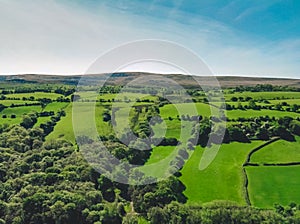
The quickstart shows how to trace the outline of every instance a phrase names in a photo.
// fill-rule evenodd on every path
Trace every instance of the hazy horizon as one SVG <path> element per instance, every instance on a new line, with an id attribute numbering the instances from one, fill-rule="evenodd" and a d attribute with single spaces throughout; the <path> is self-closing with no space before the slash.
<path id="1" fill-rule="evenodd" d="M 176 73 L 167 73 L 169 72 L 164 73 L 160 73 L 148 71 L 120 71 L 118 72 L 103 72 L 99 73 L 83 74 L 53 74 L 32 73 L 28 73 L 10 74 L 0 74 L 0 76 L 21 76 L 32 75 L 59 76 L 74 76 L 93 75 L 111 74 L 118 73 L 123 73 L 121 72 L 128 73 L 147 73 L 151 74 L 168 75 L 190 75 L 192 74 Z M 300 77 L 296 77 L 278 76 L 268 76 L 248 75 L 243 75 L 233 74 L 235 75 L 227 74 L 213 74 L 213 76 L 218 77 L 235 77 L 254 78 L 261 78 L 280 79 L 291 79 L 300 80 Z M 205 75 L 191 75 L 194 76 L 205 77 Z M 212 75 L 208 75 L 206 76 L 210 76 Z"/>

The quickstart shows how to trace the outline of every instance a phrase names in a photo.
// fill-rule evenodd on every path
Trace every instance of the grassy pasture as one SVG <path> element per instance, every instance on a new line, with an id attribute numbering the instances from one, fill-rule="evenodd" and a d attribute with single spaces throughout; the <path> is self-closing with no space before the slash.
<path id="1" fill-rule="evenodd" d="M 44 109 L 44 111 L 54 111 L 55 113 L 66 108 L 70 103 L 64 102 L 54 102 L 47 104 L 47 105 Z M 40 125 L 41 124 L 51 120 L 50 116 L 46 116 L 48 117 L 38 117 L 37 123 L 33 126 L 35 127 L 39 127 Z"/>
<path id="2" fill-rule="evenodd" d="M 181 115 L 178 113 L 181 112 L 181 114 L 185 115 L 187 114 L 192 115 L 194 115 L 190 113 L 197 112 L 201 115 L 204 116 L 208 117 L 209 116 L 212 114 L 211 109 L 209 105 L 204 103 L 182 103 L 178 104 L 168 104 L 160 108 L 160 113 L 163 118 L 165 118 L 172 117 L 173 119 L 177 117 L 177 115 Z"/>
<path id="3" fill-rule="evenodd" d="M 300 196 L 299 192 L 300 184 L 300 180 L 299 176 L 300 170 L 300 166 L 278 167 L 269 167 L 262 166 L 258 167 L 247 167 L 246 171 L 248 175 L 249 183 L 248 189 L 251 203 L 255 206 L 267 208 L 272 208 L 276 202 L 282 205 L 287 205 L 292 202 L 300 203 Z"/>
<path id="4" fill-rule="evenodd" d="M 232 105 L 236 107 L 236 109 L 239 103 L 243 106 L 248 106 L 249 104 L 249 102 L 236 102 L 235 102 L 230 101 L 225 103 L 229 103 L 227 104 Z M 269 104 L 258 102 L 256 102 L 257 105 L 266 106 L 273 105 L 271 103 Z"/>
<path id="5" fill-rule="evenodd" d="M 22 120 L 22 116 L 31 112 L 40 112 L 41 110 L 41 106 L 24 106 L 20 107 L 6 108 L 0 112 L 0 124 L 5 124 L 3 123 L 12 124 L 19 124 Z M 11 118 L 9 117 L 13 114 L 17 115 L 16 116 L 16 118 Z M 2 115 L 6 114 L 7 118 L 2 118 Z"/>
<path id="6" fill-rule="evenodd" d="M 284 140 L 280 140 L 272 143 L 271 144 L 264 147 L 252 155 L 251 160 L 251 162 L 256 163 L 283 163 L 296 162 L 300 162 L 300 138 L 298 135 L 296 138 L 296 142 L 289 142 Z"/>
<path id="7" fill-rule="evenodd" d="M 188 199 L 188 203 L 195 203 L 208 202 L 214 200 L 229 200 L 238 202 L 245 205 L 243 186 L 244 180 L 242 174 L 242 165 L 244 162 L 248 153 L 255 147 L 263 143 L 260 141 L 254 141 L 248 144 L 233 142 L 235 143 L 225 144 L 221 146 L 216 157 L 210 165 L 204 170 L 199 170 L 199 163 L 204 149 L 197 146 L 191 157 L 186 163 L 182 170 L 182 175 L 180 179 L 186 187 L 184 193 Z"/>
<path id="8" fill-rule="evenodd" d="M 295 104 L 300 105 L 300 99 L 283 99 L 281 100 L 270 100 L 269 102 L 272 104 L 276 104 L 280 103 L 285 102 L 291 105 Z"/>
<path id="9" fill-rule="evenodd" d="M 152 150 L 150 158 L 148 160 L 145 165 L 148 165 L 148 167 L 141 167 L 140 170 L 146 174 L 151 176 L 158 177 L 163 177 L 168 174 L 168 169 L 170 165 L 169 165 L 171 161 L 177 154 L 177 150 L 175 146 L 160 146 L 156 147 Z"/>
<path id="10" fill-rule="evenodd" d="M 300 92 L 246 92 L 238 93 L 239 92 L 232 94 L 225 94 L 225 99 L 226 101 L 230 101 L 232 97 L 251 97 L 254 99 L 267 99 L 267 100 L 276 98 L 283 99 L 300 99 Z"/>
<path id="11" fill-rule="evenodd" d="M 195 203 L 208 202 L 214 200 L 231 200 L 245 205 L 243 183 L 242 166 L 248 153 L 254 148 L 264 143 L 261 141 L 254 141 L 248 144 L 236 142 L 222 145 L 218 154 L 211 164 L 204 170 L 200 171 L 198 168 L 204 149 L 198 146 L 191 154 L 191 158 L 184 165 L 180 179 L 186 187 L 185 194 L 191 204 Z M 300 166 L 286 167 L 260 167 L 246 167 L 249 180 L 249 193 L 251 202 L 257 207 L 272 207 L 275 202 L 287 204 L 293 201 L 300 203 L 300 196 L 297 190 L 300 186 L 300 181 L 297 177 L 300 170 Z M 167 128 L 165 137 L 173 137 L 181 140 L 184 146 L 191 133 L 189 133 L 191 122 L 180 121 L 177 117 L 178 113 L 177 108 L 183 115 L 190 114 L 195 109 L 198 114 L 207 117 L 211 115 L 211 108 L 208 104 L 200 103 L 183 103 L 179 104 L 171 104 L 160 107 L 160 114 L 164 121 L 165 125 L 158 125 L 153 128 L 156 137 L 164 136 L 163 129 Z M 251 162 L 258 163 L 279 163 L 300 161 L 300 137 L 296 137 L 297 142 L 289 142 L 282 140 L 273 143 L 253 154 Z M 110 123 L 102 121 L 102 114 L 111 103 L 96 103 L 95 112 L 95 124 L 91 117 L 91 112 L 88 106 L 90 102 L 79 102 L 80 114 L 75 118 L 75 122 L 83 129 L 88 136 L 92 136 L 91 126 L 95 125 L 99 135 L 108 136 L 114 132 Z M 148 167 L 139 168 L 147 174 L 159 177 L 166 175 L 168 170 L 170 161 L 176 156 L 176 146 L 160 146 L 153 148 L 151 155 L 147 162 Z M 66 117 L 62 117 L 55 127 L 53 132 L 48 135 L 46 139 L 65 139 L 75 143 L 75 138 L 72 123 L 72 103 L 52 102 L 46 106 L 45 111 L 58 111 L 62 109 L 66 110 Z M 272 99 L 277 97 L 281 100 L 270 100 L 271 105 L 284 102 L 291 104 L 300 104 L 300 93 L 292 92 L 269 92 L 259 93 L 247 92 L 245 93 L 228 94 L 224 96 L 228 101 L 233 96 L 251 97 L 255 99 Z M 225 112 L 230 119 L 241 117 L 246 118 L 264 116 L 277 117 L 290 116 L 294 118 L 300 117 L 300 114 L 292 112 L 269 110 L 234 110 Z M 16 124 L 21 122 L 22 115 L 33 111 L 40 112 L 41 106 L 22 106 L 24 107 L 6 108 L 0 114 L 0 123 Z M 130 104 L 122 102 L 117 102 L 113 105 L 120 108 L 116 113 L 118 133 L 123 133 L 123 129 L 128 128 L 126 107 Z M 10 94 L 6 96 L 19 98 L 33 96 L 36 98 L 48 98 L 55 99 L 61 95 L 53 93 L 42 93 L 14 94 Z M 82 94 L 82 99 L 98 99 L 111 100 L 115 98 L 118 94 L 107 94 L 99 95 L 95 92 L 89 91 Z M 127 93 L 119 96 L 121 100 L 129 99 L 133 101 L 137 98 L 141 99 L 157 100 L 157 98 L 146 94 Z M 0 103 L 5 105 L 31 103 L 31 101 L 13 100 L 1 100 Z M 51 119 L 49 117 L 39 117 L 36 126 Z M 141 113 L 139 118 L 140 122 L 145 119 L 145 113 Z M 150 104 L 144 101 L 133 105 L 139 105 Z M 236 107 L 239 102 L 228 102 Z M 10 118 L 10 114 L 17 114 L 15 119 Z M 242 105 L 248 105 L 248 102 L 241 102 Z M 7 118 L 2 118 L 3 114 L 7 114 Z M 129 113 L 129 121 L 133 115 Z M 261 102 L 257 105 L 266 105 Z M 217 105 L 218 101 L 212 103 Z"/>
<path id="12" fill-rule="evenodd" d="M 51 118 L 49 117 L 38 117 L 37 121 L 34 126 L 35 127 L 40 127 L 40 124 L 45 123 L 48 121 L 51 121 Z"/>
<path id="13" fill-rule="evenodd" d="M 95 125 L 98 132 L 98 135 L 102 135 L 107 136 L 112 133 L 112 129 L 110 125 L 102 120 L 102 115 L 105 108 L 97 104 L 95 108 L 95 123 L 92 122 L 94 121 L 91 117 L 91 112 L 89 109 L 89 104 L 92 104 L 86 102 L 82 103 L 78 102 L 79 110 L 78 117 L 74 117 L 74 121 L 79 125 L 88 137 L 91 133 L 91 127 Z M 68 140 L 74 143 L 75 139 L 72 122 L 73 122 L 72 115 L 72 104 L 70 104 L 64 109 L 66 113 L 66 117 L 62 117 L 61 119 L 54 128 L 53 133 L 52 131 L 46 139 L 52 139 L 63 138 Z"/>
<path id="14" fill-rule="evenodd" d="M 186 148 L 186 145 L 191 135 L 192 127 L 192 122 L 184 121 L 181 122 L 182 126 L 181 128 L 180 121 L 175 122 L 180 124 L 179 125 L 179 129 L 175 129 L 168 127 L 166 128 L 168 128 L 166 132 L 166 137 L 176 137 L 181 143 L 178 147 L 176 146 L 160 146 L 154 147 L 151 153 L 150 157 L 146 163 L 146 165 L 154 165 L 150 167 L 152 168 L 147 168 L 147 167 L 140 169 L 144 172 L 149 175 L 156 177 L 161 177 L 168 174 L 168 169 L 170 165 L 171 160 L 175 158 L 179 149 L 182 148 Z M 169 135 L 167 134 L 171 131 L 169 130 L 174 130 L 174 135 Z M 163 133 L 159 133 L 161 134 L 160 136 L 156 135 L 159 137 L 164 137 Z M 170 121 L 173 122 L 175 121 Z M 154 131 L 155 133 L 155 128 Z"/>
<path id="15" fill-rule="evenodd" d="M 64 139 L 69 141 L 73 143 L 75 143 L 75 138 L 73 130 L 72 121 L 72 104 L 71 104 L 65 108 L 66 116 L 61 118 L 61 119 L 56 125 L 54 128 L 54 129 L 46 138 L 46 140 L 55 139 Z"/>
<path id="16" fill-rule="evenodd" d="M 11 106 L 12 104 L 17 105 L 24 105 L 25 103 L 29 104 L 34 103 L 38 103 L 35 101 L 31 101 L 15 100 L 0 100 L 0 104 L 2 104 L 6 106 Z"/>
<path id="17" fill-rule="evenodd" d="M 62 110 L 67 107 L 70 103 L 66 102 L 54 102 L 47 104 L 47 105 L 44 109 L 44 111 L 52 111 L 57 112 L 61 110 Z"/>
<path id="18" fill-rule="evenodd" d="M 276 105 L 276 104 L 285 102 L 289 104 L 290 105 L 291 105 L 295 104 L 300 105 L 300 99 L 282 99 L 278 100 L 268 100 L 269 102 L 270 103 L 256 102 L 257 105 L 265 106 L 269 106 Z M 237 107 L 239 103 L 243 106 L 249 105 L 249 102 L 236 102 L 228 101 L 225 103 L 227 103 L 231 105 L 235 105 L 233 106 Z M 214 102 L 213 103 L 214 105 Z"/>
<path id="19" fill-rule="evenodd" d="M 32 96 L 36 99 L 43 98 L 48 98 L 54 100 L 55 100 L 59 97 L 63 96 L 63 95 L 55 93 L 41 92 L 35 92 L 33 93 L 22 93 L 8 94 L 4 95 L 7 97 L 14 98 L 18 98 L 22 99 L 24 97 L 28 98 Z"/>
<path id="20" fill-rule="evenodd" d="M 157 98 L 156 96 L 152 96 L 148 94 L 137 93 L 125 92 L 117 93 L 119 94 L 111 93 L 99 94 L 95 91 L 79 91 L 74 94 L 76 94 L 80 95 L 81 99 L 86 100 L 101 100 L 109 101 L 107 100 L 113 101 L 113 99 L 118 99 L 122 101 L 126 100 L 124 99 L 128 99 L 133 102 L 134 102 L 138 99 L 143 100 L 147 99 L 152 100 L 157 100 Z"/>
<path id="21" fill-rule="evenodd" d="M 126 99 L 128 99 L 134 102 L 138 99 L 142 100 L 146 100 L 146 99 L 154 101 L 157 100 L 157 97 L 152 95 L 139 93 L 125 92 L 120 92 L 122 93 L 114 94 L 109 93 L 105 94 L 102 94 L 98 95 L 97 99 L 109 100 L 118 99 L 122 101 Z"/>
<path id="22" fill-rule="evenodd" d="M 273 116 L 277 118 L 281 117 L 288 116 L 295 118 L 300 117 L 300 114 L 292 112 L 283 111 L 269 110 L 263 110 L 265 109 L 259 110 L 254 110 L 251 109 L 247 110 L 231 110 L 226 112 L 228 118 L 233 119 L 240 118 L 238 117 L 245 118 L 253 118 L 262 116 L 266 116 L 273 117 Z"/>

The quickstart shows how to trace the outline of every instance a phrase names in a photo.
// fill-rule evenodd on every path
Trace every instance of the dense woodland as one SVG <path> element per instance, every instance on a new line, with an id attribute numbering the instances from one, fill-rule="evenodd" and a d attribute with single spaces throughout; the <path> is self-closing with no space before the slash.
<path id="1" fill-rule="evenodd" d="M 300 223 L 300 206 L 292 201 L 287 205 L 274 204 L 272 209 L 258 208 L 229 201 L 217 201 L 195 204 L 187 203 L 188 198 L 183 194 L 186 187 L 180 180 L 181 169 L 189 157 L 189 153 L 198 146 L 205 147 L 210 136 L 225 133 L 223 140 L 211 144 L 228 144 L 232 142 L 239 142 L 246 143 L 255 140 L 267 141 L 277 137 L 291 142 L 296 141 L 295 137 L 300 135 L 300 104 L 290 104 L 284 101 L 272 104 L 266 99 L 263 106 L 260 99 L 232 97 L 220 106 L 220 110 L 258 110 L 283 111 L 299 113 L 299 117 L 291 117 L 261 116 L 253 118 L 228 118 L 224 112 L 221 117 L 192 116 L 188 114 L 181 116 L 168 116 L 167 121 L 193 121 L 193 132 L 188 142 L 184 143 L 175 158 L 170 161 L 170 173 L 176 172 L 168 178 L 160 182 L 146 185 L 128 185 L 115 182 L 95 171 L 86 161 L 80 151 L 79 145 L 90 147 L 97 145 L 96 141 L 88 136 L 79 136 L 74 144 L 66 139 L 47 140 L 47 136 L 53 131 L 55 127 L 66 115 L 65 110 L 47 111 L 47 105 L 53 102 L 89 101 L 75 94 L 75 86 L 63 85 L 43 85 L 27 84 L 27 87 L 22 85 L 2 88 L 1 100 L 20 100 L 20 104 L 5 105 L 0 103 L 0 111 L 10 108 L 38 105 L 43 109 L 39 112 L 31 112 L 22 115 L 19 123 L 15 124 L 5 123 L 6 118 L 16 119 L 20 115 L 8 114 L 2 114 L 0 130 L 0 223 L 17 224 L 26 223 L 51 223 L 55 224 L 72 223 L 181 223 Z M 138 99 L 137 102 L 150 104 L 144 113 L 140 106 L 134 109 L 130 127 L 141 140 L 130 144 L 131 140 L 128 134 L 124 132 L 122 138 L 127 140 L 129 144 L 125 144 L 113 135 L 107 136 L 103 135 L 99 136 L 113 155 L 119 159 L 134 164 L 145 164 L 151 155 L 151 150 L 135 150 L 150 147 L 153 142 L 143 141 L 146 137 L 153 136 L 153 131 L 149 122 L 159 123 L 163 120 L 151 120 L 151 118 L 157 116 L 163 106 L 171 103 L 159 97 L 155 102 L 148 99 Z M 288 91 L 298 92 L 299 89 L 266 85 L 258 85 L 254 87 L 239 87 L 228 89 L 228 94 L 247 91 L 253 92 Z M 190 90 L 193 101 L 207 103 L 212 101 L 218 94 L 205 95 L 201 90 Z M 159 146 L 175 146 L 183 143 L 173 137 L 165 137 L 154 141 L 160 141 Z M 121 86 L 107 86 L 100 90 L 99 94 L 119 93 Z M 105 123 L 112 124 L 112 112 L 107 108 L 102 114 L 101 118 Z M 55 93 L 61 95 L 55 99 L 35 96 L 35 92 Z M 142 172 L 132 173 L 131 178 L 148 181 Z M 10 97 L 10 94 L 33 93 L 33 97 Z M 46 117 L 50 120 L 36 125 L 40 117 Z M 155 95 L 154 89 L 145 89 L 145 93 Z M 217 125 L 224 121 L 229 121 L 228 125 L 224 127 Z M 99 99 L 100 104 L 114 101 L 112 100 Z M 122 173 L 112 173 L 109 175 L 122 175 Z M 142 112 L 144 120 L 139 119 Z M 107 167 L 113 165 L 108 163 Z M 125 102 L 131 99 L 124 99 Z"/>

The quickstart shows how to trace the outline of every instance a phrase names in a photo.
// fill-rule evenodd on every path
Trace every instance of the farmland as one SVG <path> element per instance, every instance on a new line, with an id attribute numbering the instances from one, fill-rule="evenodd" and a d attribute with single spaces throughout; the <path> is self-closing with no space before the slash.
<path id="1" fill-rule="evenodd" d="M 300 148 L 300 141 L 299 137 L 296 137 L 296 141 L 294 142 L 284 141 L 286 140 L 280 140 L 271 144 L 267 146 L 252 155 L 251 162 L 256 163 L 284 163 L 299 162 L 300 160 L 300 156 L 299 152 Z"/>
<path id="2" fill-rule="evenodd" d="M 300 170 L 300 166 L 293 166 L 287 167 L 276 166 L 272 167 L 248 167 L 247 171 L 249 179 L 249 187 L 250 199 L 255 206 L 267 208 L 273 207 L 275 203 L 288 204 L 292 202 L 297 202 L 300 200 L 299 195 L 299 187 L 300 181 L 297 177 Z"/>
<path id="3" fill-rule="evenodd" d="M 182 177 L 180 178 L 187 188 L 184 193 L 188 198 L 188 203 L 207 202 L 214 200 L 226 200 L 235 201 L 242 204 L 246 204 L 243 189 L 244 180 L 242 174 L 242 165 L 251 149 L 263 143 L 257 141 L 249 144 L 237 143 L 224 144 L 220 148 L 217 156 L 209 167 L 201 172 L 199 169 L 199 163 L 204 149 L 199 147 L 195 149 L 195 151 L 182 170 Z M 204 195 L 203 192 L 207 192 Z"/>
<path id="4" fill-rule="evenodd" d="M 247 91 L 240 88 L 235 89 L 231 86 L 223 91 L 225 101 L 222 101 L 222 92 L 213 89 L 206 96 L 201 89 L 189 89 L 191 99 L 178 102 L 182 93 L 175 89 L 171 90 L 145 88 L 138 92 L 136 87 L 119 94 L 120 86 L 109 86 L 99 91 L 90 86 L 86 87 L 87 91 L 76 91 L 74 86 L 54 84 L 46 86 L 44 92 L 33 84 L 27 85 L 25 90 L 15 84 L 2 91 L 0 102 L 0 125 L 3 162 L 14 149 L 17 156 L 13 155 L 4 163 L 16 169 L 0 173 L 8 184 L 13 175 L 27 183 L 27 177 L 33 178 L 37 175 L 47 175 L 46 183 L 53 183 L 59 190 L 62 177 L 71 182 L 90 180 L 93 186 L 99 186 L 103 199 L 103 206 L 114 206 L 110 203 L 116 201 L 124 206 L 125 212 L 141 214 L 155 205 L 163 207 L 175 200 L 188 206 L 196 207 L 217 201 L 223 201 L 241 206 L 252 206 L 265 209 L 273 209 L 275 204 L 289 206 L 292 201 L 300 205 L 300 198 L 297 190 L 300 186 L 298 175 L 300 164 L 300 90 L 294 89 L 288 91 L 283 87 L 276 87 L 279 91 L 265 91 L 266 86 L 247 87 Z M 121 161 L 140 166 L 127 180 L 133 182 L 140 179 L 151 180 L 156 178 L 160 181 L 144 188 L 140 187 L 127 189 L 124 185 L 109 181 L 102 175 L 94 173 L 81 154 L 81 145 L 97 145 L 100 140 L 113 156 Z M 127 170 L 106 160 L 99 152 L 103 167 L 107 168 L 111 176 L 125 178 Z M 201 159 L 205 158 L 205 153 L 212 157 L 207 167 L 200 169 Z M 138 216 L 140 222 L 147 222 L 147 216 Z M 14 166 L 20 163 L 25 172 Z M 176 99 L 173 103 L 163 98 Z M 80 128 L 80 132 L 74 133 L 75 128 Z M 5 203 L 9 203 L 8 199 L 2 196 Z M 55 162 L 50 162 L 58 157 L 62 158 Z M 91 216 L 94 207 L 89 207 Z M 70 149 L 72 157 L 67 159 Z M 76 163 L 81 164 L 80 168 L 76 168 Z M 24 156 L 24 162 L 18 160 Z M 23 164 L 28 161 L 29 167 Z M 250 92 L 253 87 L 256 92 Z M 84 173 L 77 174 L 85 169 Z"/>

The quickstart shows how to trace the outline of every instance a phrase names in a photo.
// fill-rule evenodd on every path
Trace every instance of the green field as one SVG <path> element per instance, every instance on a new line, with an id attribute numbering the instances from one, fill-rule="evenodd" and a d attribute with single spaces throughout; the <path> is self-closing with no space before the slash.
<path id="1" fill-rule="evenodd" d="M 12 104 L 17 105 L 23 105 L 27 104 L 38 103 L 35 101 L 31 101 L 15 100 L 0 100 L 0 104 L 3 104 L 5 106 L 11 106 Z"/>
<path id="2" fill-rule="evenodd" d="M 214 200 L 226 200 L 235 201 L 245 205 L 243 185 L 244 181 L 242 174 L 242 165 L 244 162 L 248 153 L 254 148 L 263 143 L 260 141 L 255 141 L 249 144 L 235 143 L 225 144 L 221 146 L 216 157 L 210 165 L 204 170 L 199 170 L 199 163 L 204 149 L 199 147 L 196 148 L 196 149 L 182 170 L 182 175 L 180 179 L 186 187 L 184 193 L 188 199 L 188 203 L 193 203 L 208 202 Z"/>
<path id="3" fill-rule="evenodd" d="M 299 105 L 300 103 L 300 99 L 284 99 L 282 100 L 270 100 L 268 101 L 272 104 L 275 104 L 285 102 L 291 105 L 295 104 Z"/>
<path id="4" fill-rule="evenodd" d="M 92 138 L 96 138 L 100 135 L 107 137 L 113 133 L 119 138 L 129 126 L 132 119 L 137 115 L 138 123 L 146 121 L 146 105 L 155 105 L 158 97 L 137 93 L 115 94 L 98 94 L 94 91 L 87 91 L 80 94 L 81 98 L 77 104 L 78 113 L 73 117 L 73 103 L 54 102 L 47 104 L 43 111 L 52 111 L 56 113 L 61 110 L 66 111 L 66 116 L 61 118 L 55 126 L 53 132 L 46 136 L 46 140 L 55 139 L 64 139 L 75 144 L 75 138 L 72 122 L 76 122 L 76 126 L 86 135 Z M 249 144 L 235 142 L 222 145 L 216 157 L 210 165 L 204 170 L 199 170 L 199 165 L 204 149 L 199 146 L 193 151 L 189 152 L 191 156 L 181 170 L 182 176 L 179 178 L 186 187 L 184 193 L 190 204 L 209 202 L 213 200 L 230 200 L 242 204 L 246 203 L 245 197 L 244 178 L 242 171 L 242 166 L 249 152 L 256 147 L 264 143 L 261 141 L 253 141 Z M 246 167 L 249 180 L 249 193 L 251 202 L 257 207 L 272 207 L 275 201 L 286 205 L 293 197 L 298 203 L 300 196 L 296 195 L 296 188 L 300 183 L 296 180 L 291 180 L 299 170 L 299 166 L 289 167 L 260 167 Z M 168 104 L 158 108 L 163 122 L 152 127 L 155 137 L 177 138 L 184 147 L 191 135 L 192 123 L 180 119 L 182 115 L 186 116 L 201 115 L 205 117 L 211 116 L 212 112 L 217 112 L 220 102 L 213 102 L 212 104 L 199 103 L 186 103 Z M 296 137 L 297 142 L 278 141 L 266 146 L 252 155 L 250 162 L 259 164 L 268 163 L 300 162 L 300 137 Z M 159 146 L 153 148 L 150 157 L 146 163 L 140 170 L 155 177 L 169 176 L 170 161 L 178 154 L 175 146 Z M 271 104 L 257 103 L 259 105 L 274 105 L 278 103 L 286 102 L 291 105 L 300 103 L 300 93 L 290 92 L 265 92 L 261 93 L 251 92 L 243 92 L 245 93 L 225 94 L 228 103 L 237 106 L 239 102 L 230 102 L 231 97 L 245 97 L 249 96 L 255 99 L 279 99 L 269 100 Z M 293 112 L 270 110 L 252 110 L 231 110 L 226 112 L 226 116 L 231 119 L 244 118 L 252 118 L 266 116 L 277 118 L 287 116 L 298 118 L 300 114 Z M 0 118 L 0 124 L 17 124 L 21 122 L 23 114 L 42 111 L 42 106 L 22 106 L 13 108 L 9 107 L 0 112 L 1 117 L 4 113 L 8 118 Z M 40 98 L 49 98 L 53 100 L 62 95 L 52 93 L 39 93 L 7 94 L 7 97 L 21 98 L 18 100 L 1 100 L 2 104 L 6 106 L 28 103 L 33 103 L 38 101 L 22 101 L 22 97 L 34 96 L 36 100 Z M 103 113 L 107 110 L 111 112 L 111 106 L 117 109 L 115 113 L 116 126 L 113 130 L 111 122 L 103 122 Z M 34 127 L 38 127 L 43 123 L 50 121 L 51 117 L 39 117 Z M 134 102 L 137 98 L 150 100 L 156 102 Z M 135 106 L 142 105 L 140 113 L 132 109 L 133 104 Z M 87 102 L 92 99 L 102 99 L 109 102 Z M 10 114 L 15 114 L 17 118 L 10 118 Z M 244 106 L 250 102 L 240 102 Z M 121 101 L 113 103 L 113 99 Z M 130 98 L 131 102 L 123 102 Z M 96 109 L 90 109 L 94 104 Z M 292 190 L 286 190 L 290 185 Z M 93 117 L 93 112 L 95 112 L 95 121 Z M 229 125 L 236 124 L 232 121 Z M 272 186 L 272 190 L 268 190 Z"/>
<path id="5" fill-rule="evenodd" d="M 70 103 L 66 102 L 53 102 L 48 104 L 47 104 L 45 108 L 42 110 L 47 111 L 52 111 L 56 112 L 62 110 L 67 107 Z"/>
<path id="6" fill-rule="evenodd" d="M 147 174 L 147 175 L 157 177 L 163 177 L 168 175 L 168 169 L 170 165 L 169 165 L 172 159 L 176 156 L 177 152 L 176 147 L 172 146 L 158 146 L 153 149 L 150 157 L 145 165 L 150 165 L 147 167 L 143 167 L 139 169 Z"/>
<path id="7" fill-rule="evenodd" d="M 60 120 L 57 125 L 54 128 L 53 132 L 50 133 L 46 138 L 46 140 L 55 139 L 64 139 L 69 141 L 73 143 L 75 143 L 75 138 L 73 130 L 72 121 L 72 104 L 71 104 L 65 108 L 66 116 L 61 118 L 61 122 Z"/>
<path id="8" fill-rule="evenodd" d="M 18 124 L 22 121 L 22 117 L 25 113 L 26 114 L 33 112 L 40 112 L 41 110 L 41 106 L 24 106 L 20 107 L 16 107 L 10 108 L 12 107 L 6 108 L 0 112 L 0 124 Z M 16 114 L 16 118 L 11 118 L 10 116 L 14 114 L 15 116 Z M 3 118 L 2 116 L 6 114 L 7 118 Z"/>
<path id="9" fill-rule="evenodd" d="M 189 114 L 191 116 L 197 114 L 208 117 L 209 116 L 213 113 L 211 111 L 211 107 L 207 104 L 201 103 L 183 103 L 179 104 L 168 104 L 160 108 L 160 113 L 163 118 L 166 118 L 171 117 L 175 119 L 179 115 L 185 115 Z M 213 110 L 215 108 L 213 107 L 212 107 Z"/>
<path id="10" fill-rule="evenodd" d="M 254 206 L 269 208 L 273 207 L 275 203 L 286 205 L 292 202 L 300 203 L 300 193 L 299 195 L 300 181 L 299 174 L 300 170 L 300 166 L 290 166 L 288 167 L 247 167 L 246 171 L 248 175 L 249 183 L 248 189 L 249 189 L 250 200 Z"/>
<path id="11" fill-rule="evenodd" d="M 238 93 L 230 94 L 226 94 L 224 95 L 226 101 L 230 101 L 232 97 L 238 97 L 236 98 L 243 97 L 251 97 L 251 98 L 259 100 L 260 99 L 266 99 L 268 100 L 277 98 L 282 99 L 300 99 L 300 92 L 241 92 L 243 93 L 236 92 Z"/>
<path id="12" fill-rule="evenodd" d="M 254 110 L 248 109 L 250 110 L 233 110 L 227 111 L 227 116 L 232 119 L 241 118 L 253 118 L 262 116 L 266 116 L 273 117 L 273 116 L 278 118 L 279 117 L 289 116 L 293 118 L 295 118 L 300 117 L 300 114 L 298 113 L 284 111 L 268 110 Z"/>
<path id="13" fill-rule="evenodd" d="M 55 100 L 59 97 L 63 96 L 63 95 L 55 93 L 41 92 L 35 92 L 33 93 L 19 93 L 11 94 L 7 94 L 4 96 L 11 98 L 18 98 L 22 99 L 24 97 L 28 98 L 32 96 L 35 100 L 43 98 L 48 98 L 54 100 Z"/>
<path id="14" fill-rule="evenodd" d="M 285 163 L 296 162 L 300 162 L 300 137 L 296 136 L 296 141 L 294 142 L 284 141 L 286 140 L 281 140 L 274 142 L 269 145 L 266 146 L 253 154 L 250 162 L 257 163 Z"/>
<path id="15" fill-rule="evenodd" d="M 70 104 L 65 108 L 66 116 L 61 118 L 61 119 L 55 127 L 53 133 L 52 131 L 46 139 L 54 139 L 61 138 L 65 139 L 74 143 L 75 139 L 73 128 L 72 109 L 72 104 Z M 74 117 L 74 121 L 78 126 L 82 127 L 82 129 L 87 135 L 91 134 L 91 127 L 95 125 L 91 116 L 91 112 L 89 109 L 89 105 L 94 103 L 84 102 L 80 102 L 76 105 L 79 105 L 79 110 L 76 117 Z M 98 135 L 102 135 L 107 136 L 112 133 L 112 129 L 110 125 L 102 120 L 102 114 L 104 110 L 104 107 L 97 105 L 95 108 L 95 115 L 97 118 L 95 119 L 96 123 L 96 128 L 98 132 Z"/>

